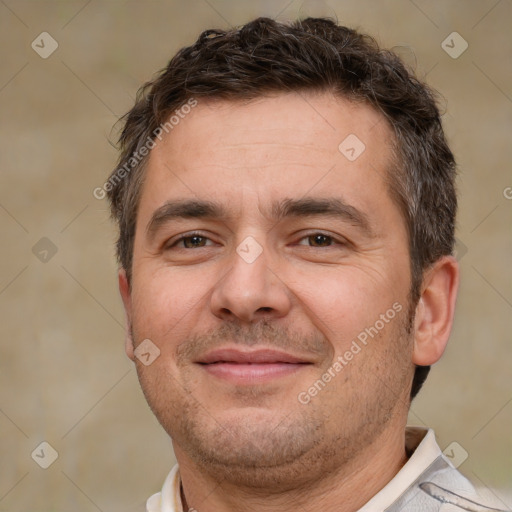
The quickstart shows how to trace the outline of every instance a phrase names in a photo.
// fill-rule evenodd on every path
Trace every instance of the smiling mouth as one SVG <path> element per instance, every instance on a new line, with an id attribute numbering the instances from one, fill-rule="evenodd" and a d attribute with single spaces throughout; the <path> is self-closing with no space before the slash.
<path id="1" fill-rule="evenodd" d="M 231 349 L 221 349 L 209 353 L 196 362 L 209 374 L 219 379 L 230 381 L 237 385 L 252 384 L 258 384 L 290 375 L 314 363 L 298 356 L 269 349 L 247 352 Z"/>

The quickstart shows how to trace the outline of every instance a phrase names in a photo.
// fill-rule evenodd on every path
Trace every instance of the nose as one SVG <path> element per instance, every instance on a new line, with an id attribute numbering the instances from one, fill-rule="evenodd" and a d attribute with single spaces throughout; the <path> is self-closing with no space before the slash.
<path id="1" fill-rule="evenodd" d="M 214 287 L 211 297 L 211 309 L 213 314 L 223 320 L 232 321 L 236 319 L 245 323 L 252 323 L 266 319 L 279 318 L 287 315 L 291 307 L 291 292 L 280 278 L 278 271 L 269 267 L 270 260 L 269 251 L 261 246 L 262 252 L 254 258 L 256 248 L 253 240 L 253 245 L 247 245 L 241 244 L 230 260 L 226 262 L 226 267 L 222 271 L 222 276 Z M 249 249 L 246 253 L 243 249 Z"/>

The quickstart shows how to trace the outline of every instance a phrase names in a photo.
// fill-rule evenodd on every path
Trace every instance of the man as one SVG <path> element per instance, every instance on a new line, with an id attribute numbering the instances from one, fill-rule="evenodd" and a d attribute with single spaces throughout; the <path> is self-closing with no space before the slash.
<path id="1" fill-rule="evenodd" d="M 379 48 L 372 39 L 325 19 L 309 19 L 286 25 L 261 17 L 234 31 L 205 31 L 193 46 L 182 49 L 155 80 L 145 85 L 123 125 L 120 162 L 105 185 L 118 226 L 119 285 L 127 316 L 126 354 L 135 362 L 142 389 L 153 412 L 172 439 L 178 465 L 170 472 L 161 492 L 148 499 L 147 511 L 301 511 L 498 510 L 482 503 L 469 482 L 443 456 L 430 429 L 406 427 L 408 409 L 433 364 L 442 356 L 452 325 L 459 273 L 453 250 L 456 205 L 454 158 L 446 143 L 432 90 L 410 75 L 396 56 Z"/>

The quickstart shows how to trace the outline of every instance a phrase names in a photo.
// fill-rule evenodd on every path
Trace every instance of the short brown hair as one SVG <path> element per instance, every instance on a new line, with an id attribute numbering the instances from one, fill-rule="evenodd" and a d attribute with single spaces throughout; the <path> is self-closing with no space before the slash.
<path id="1" fill-rule="evenodd" d="M 137 212 L 148 156 L 136 161 L 132 159 L 148 141 L 153 141 L 160 126 L 191 99 L 210 98 L 227 100 L 254 99 L 269 93 L 311 91 L 329 91 L 351 100 L 366 102 L 384 115 L 395 134 L 394 155 L 395 164 L 387 177 L 390 192 L 403 214 L 408 231 L 412 279 L 411 304 L 415 306 L 420 295 L 423 271 L 441 257 L 452 253 L 454 244 L 454 227 L 457 204 L 455 188 L 455 160 L 446 142 L 434 92 L 411 73 L 394 53 L 380 48 L 373 38 L 324 18 L 309 18 L 288 24 L 265 18 L 258 18 L 237 29 L 204 31 L 193 45 L 180 50 L 154 80 L 147 83 L 139 90 L 135 106 L 123 117 L 124 126 L 119 140 L 121 153 L 118 165 L 111 174 L 107 191 L 112 213 L 119 226 L 117 252 L 120 263 L 130 279 Z M 415 397 L 428 373 L 429 367 L 417 367 L 411 393 Z M 120 180 L 119 169 L 128 169 Z"/>

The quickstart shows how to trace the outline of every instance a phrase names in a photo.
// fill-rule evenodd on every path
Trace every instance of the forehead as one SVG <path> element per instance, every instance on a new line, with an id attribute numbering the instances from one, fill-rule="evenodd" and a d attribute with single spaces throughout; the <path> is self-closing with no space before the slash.
<path id="1" fill-rule="evenodd" d="M 318 192 L 339 192 L 364 197 L 364 190 L 381 193 L 386 186 L 386 174 L 390 168 L 392 132 L 385 118 L 371 107 L 363 103 L 356 103 L 328 93 L 288 93 L 248 101 L 198 100 L 198 104 L 173 127 L 151 151 L 142 198 L 157 207 L 170 197 L 215 195 L 224 191 L 240 191 L 240 201 L 248 201 L 251 194 L 257 196 L 260 204 L 267 197 L 269 204 L 279 195 L 298 196 L 314 189 Z"/>
<path id="2" fill-rule="evenodd" d="M 165 137 L 164 146 L 170 144 L 181 156 L 198 157 L 214 148 L 232 151 L 236 149 L 244 150 L 244 144 L 266 144 L 269 151 L 272 145 L 277 143 L 303 147 L 311 151 L 334 150 L 345 137 L 351 133 L 358 136 L 361 141 L 380 138 L 390 139 L 391 131 L 384 116 L 366 103 L 353 101 L 325 92 L 296 92 L 298 93 L 279 94 L 248 100 L 231 101 L 202 98 L 198 100 L 198 105 L 180 119 L 173 117 L 178 123 Z M 151 158 L 156 157 L 160 151 L 154 150 Z M 194 148 L 194 152 L 182 151 Z"/>

